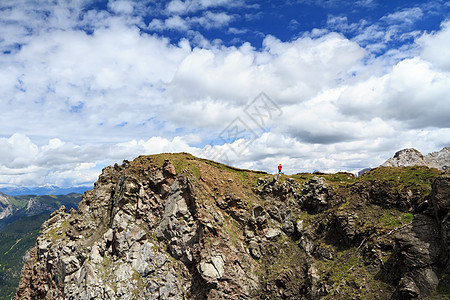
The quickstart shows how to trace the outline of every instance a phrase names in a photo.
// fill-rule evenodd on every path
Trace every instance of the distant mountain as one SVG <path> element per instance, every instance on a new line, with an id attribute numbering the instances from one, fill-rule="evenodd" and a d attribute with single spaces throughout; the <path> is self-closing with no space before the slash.
<path id="1" fill-rule="evenodd" d="M 423 155 L 417 150 L 413 148 L 409 148 L 401 150 L 395 153 L 394 157 L 389 159 L 380 166 L 387 167 L 395 167 L 422 166 L 426 166 L 431 168 L 435 168 L 440 170 L 444 170 L 450 168 L 450 147 L 445 147 L 437 152 L 433 152 L 427 155 Z"/>
<path id="2" fill-rule="evenodd" d="M 0 300 L 7 299 L 11 299 L 15 292 L 19 281 L 20 272 L 24 262 L 24 257 L 29 249 L 33 246 L 39 233 L 42 223 L 47 220 L 49 216 L 53 211 L 57 210 L 63 205 L 69 210 L 77 207 L 82 195 L 76 193 L 72 193 L 65 195 L 28 195 L 10 196 L 0 192 Z"/>
<path id="3" fill-rule="evenodd" d="M 64 188 L 59 187 L 55 186 L 44 186 L 40 187 L 6 187 L 0 188 L 0 192 L 13 196 L 24 195 L 63 195 L 73 193 L 83 194 L 84 192 L 93 188 L 93 186 L 84 186 Z"/>
<path id="4" fill-rule="evenodd" d="M 58 209 L 63 205 L 68 209 L 72 208 L 76 209 L 81 198 L 81 194 L 73 193 L 65 195 L 29 195 L 9 196 L 2 193 L 0 195 L 0 230 L 9 224 L 24 217 L 38 215 L 45 213 L 50 213 Z"/>

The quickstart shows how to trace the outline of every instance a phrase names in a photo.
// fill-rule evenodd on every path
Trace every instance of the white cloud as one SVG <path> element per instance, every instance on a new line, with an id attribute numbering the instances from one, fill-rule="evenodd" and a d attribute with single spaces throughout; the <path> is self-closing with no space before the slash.
<path id="1" fill-rule="evenodd" d="M 139 155 L 173 152 L 184 152 L 198 153 L 199 149 L 189 146 L 183 137 L 176 137 L 170 140 L 162 137 L 153 137 L 147 140 L 131 140 L 125 143 L 109 144 L 90 144 L 78 145 L 56 139 L 49 140 L 47 144 L 40 147 L 32 142 L 28 137 L 22 134 L 15 134 L 10 137 L 0 139 L 0 160 L 0 186 L 14 185 L 19 186 L 31 186 L 42 185 L 49 182 L 61 186 L 89 185 L 97 179 L 102 167 L 127 159 L 131 160 Z"/>
<path id="2" fill-rule="evenodd" d="M 442 23 L 442 28 L 440 31 L 428 34 L 424 34 L 421 38 L 419 38 L 418 42 L 422 47 L 422 56 L 427 60 L 431 62 L 436 67 L 448 72 L 450 71 L 450 51 L 448 51 L 450 47 L 450 21 Z"/>
<path id="3" fill-rule="evenodd" d="M 120 1 L 109 1 L 108 3 L 108 7 L 113 11 L 116 13 L 121 14 L 131 14 L 133 11 L 133 6 L 132 2 L 128 1 L 118 0 Z"/>
<path id="4" fill-rule="evenodd" d="M 291 42 L 283 42 L 271 36 L 267 37 L 264 41 L 264 50 L 258 51 L 247 44 L 243 44 L 240 48 L 231 47 L 227 48 L 223 47 L 208 49 L 195 49 L 181 62 L 173 79 L 167 87 L 167 93 L 178 105 L 183 106 L 189 111 L 195 104 L 182 101 L 184 96 L 197 102 L 224 100 L 226 104 L 237 105 L 243 110 L 245 103 L 263 91 L 273 96 L 281 103 L 289 103 L 306 100 L 325 89 L 332 87 L 349 77 L 364 55 L 364 50 L 354 43 L 337 34 L 329 34 L 316 39 L 308 37 L 300 38 Z M 184 115 L 175 115 L 175 119 L 184 119 Z"/>
<path id="5" fill-rule="evenodd" d="M 414 8 L 410 8 L 383 16 L 380 20 L 384 21 L 389 24 L 396 24 L 400 23 L 403 24 L 410 25 L 419 20 L 424 16 L 423 12 L 421 8 L 417 7 L 412 7 Z"/>
<path id="6" fill-rule="evenodd" d="M 450 113 L 450 74 L 433 70 L 430 64 L 418 58 L 402 60 L 395 66 L 390 73 L 378 78 L 373 78 L 349 87 L 340 95 L 338 106 L 344 114 L 360 118 L 369 119 L 376 117 L 380 117 L 387 120 L 401 121 L 403 125 L 412 128 L 438 127 L 443 128 L 448 127 L 448 117 Z"/>
<path id="7" fill-rule="evenodd" d="M 194 17 L 190 19 L 190 22 L 194 24 L 198 24 L 203 27 L 207 29 L 216 28 L 221 28 L 227 26 L 233 18 L 233 17 L 223 12 L 217 13 L 209 12 L 210 11 L 203 13 L 203 16 L 199 17 Z"/>
<path id="8" fill-rule="evenodd" d="M 201 10 L 205 10 L 210 8 L 223 7 L 239 7 L 245 5 L 244 1 L 238 0 L 187 0 L 183 1 L 179 0 L 172 0 L 167 4 L 166 9 L 168 14 L 174 14 L 181 15 L 190 13 L 194 13 Z"/>
<path id="9" fill-rule="evenodd" d="M 85 2 L 52 4 L 46 2 L 40 7 L 35 1 L 28 7 L 22 2 L 8 2 L 0 12 L 0 51 L 0 82 L 0 183 L 12 185 L 39 185 L 49 183 L 67 186 L 92 183 L 104 165 L 146 154 L 184 151 L 205 156 L 206 150 L 227 151 L 230 163 L 236 166 L 271 171 L 281 161 L 287 173 L 318 170 L 353 170 L 381 163 L 397 150 L 404 147 L 416 147 L 422 151 L 435 151 L 450 143 L 449 123 L 450 93 L 449 23 L 443 23 L 441 30 L 422 35 L 408 27 L 429 12 L 425 8 L 405 10 L 387 15 L 374 24 L 364 20 L 349 24 L 346 17 L 329 16 L 327 29 L 318 28 L 287 41 L 271 35 L 265 36 L 260 49 L 246 42 L 236 46 L 226 46 L 222 41 L 208 39 L 194 28 L 225 28 L 241 17 L 215 8 L 244 6 L 244 2 L 192 0 L 170 2 L 147 26 L 155 31 L 171 30 L 187 37 L 175 43 L 162 35 L 145 33 L 138 28 L 146 28 L 140 13 L 142 4 L 128 1 L 109 1 L 108 10 L 83 11 Z M 245 114 L 244 109 L 262 90 L 280 107 L 282 114 L 268 122 L 263 131 Z M 243 139 L 225 144 L 219 135 L 237 116 L 256 133 L 255 140 L 238 156 L 229 153 L 232 148 L 242 146 Z M 388 49 L 389 42 L 411 40 L 399 49 Z M 227 32 L 245 35 L 246 28 L 230 28 Z M 353 40 L 331 30 L 354 34 Z M 212 149 L 203 146 L 210 141 L 215 145 Z"/>
<path id="10" fill-rule="evenodd" d="M 164 25 L 165 23 L 165 28 L 183 31 L 186 31 L 189 27 L 186 21 L 180 17 L 178 16 L 173 16 L 165 20 Z"/>

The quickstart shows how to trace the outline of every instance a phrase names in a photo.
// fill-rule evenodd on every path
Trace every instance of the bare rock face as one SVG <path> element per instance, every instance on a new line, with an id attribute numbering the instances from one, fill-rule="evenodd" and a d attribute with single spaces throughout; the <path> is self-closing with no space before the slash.
<path id="1" fill-rule="evenodd" d="M 450 170 L 446 170 L 446 172 L 440 175 L 433 183 L 433 192 L 432 197 L 435 215 L 439 230 L 440 236 L 440 242 L 441 246 L 440 251 L 440 263 L 444 266 L 446 271 L 450 273 Z"/>
<path id="2" fill-rule="evenodd" d="M 421 295 L 429 295 L 435 290 L 439 282 L 438 277 L 432 267 L 437 263 L 440 250 L 439 239 L 439 231 L 433 219 L 423 215 L 417 215 L 412 224 L 403 230 L 395 235 L 395 243 L 396 259 L 394 269 L 398 269 L 399 274 L 399 286 L 395 294 L 397 299 L 409 299 L 418 297 Z"/>
<path id="3" fill-rule="evenodd" d="M 421 154 L 417 149 L 411 148 L 401 150 L 395 153 L 394 157 L 389 159 L 380 166 L 387 167 L 398 167 L 402 166 L 406 167 L 411 166 L 427 166 L 431 168 L 435 168 L 440 170 L 444 170 L 450 167 L 450 147 L 446 147 L 439 151 L 431 153 L 425 156 Z"/>
<path id="4" fill-rule="evenodd" d="M 254 275 L 244 269 L 252 267 L 253 261 L 248 254 L 231 243 L 227 233 L 219 229 L 223 218 L 215 213 L 202 198 L 202 188 L 196 185 L 189 174 L 177 174 L 171 162 L 166 160 L 161 168 L 144 158 L 140 158 L 131 163 L 126 162 L 121 166 L 108 167 L 104 169 L 93 189 L 85 194 L 77 211 L 66 212 L 64 207 L 52 214 L 42 227 L 42 233 L 23 269 L 21 280 L 15 299 L 172 299 L 195 298 L 205 298 L 209 295 L 218 295 L 222 298 L 234 299 L 249 297 L 258 291 L 258 283 Z"/>
<path id="5" fill-rule="evenodd" d="M 413 221 L 394 235 L 394 259 L 387 266 L 386 270 L 394 281 L 398 282 L 398 286 L 393 296 L 394 299 L 415 299 L 432 294 L 436 289 L 439 283 L 439 273 L 443 271 L 447 273 L 450 271 L 450 262 L 449 255 L 450 245 L 449 241 L 450 233 L 449 219 L 450 197 L 450 175 L 448 172 L 442 174 L 435 179 L 432 185 L 432 196 L 434 213 L 416 214 Z"/>

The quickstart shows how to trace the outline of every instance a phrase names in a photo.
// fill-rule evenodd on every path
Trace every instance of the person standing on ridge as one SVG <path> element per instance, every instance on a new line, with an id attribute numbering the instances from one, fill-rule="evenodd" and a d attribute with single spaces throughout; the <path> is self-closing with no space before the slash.
<path id="1" fill-rule="evenodd" d="M 282 169 L 282 165 L 281 162 L 278 166 L 278 174 L 280 174 Z"/>

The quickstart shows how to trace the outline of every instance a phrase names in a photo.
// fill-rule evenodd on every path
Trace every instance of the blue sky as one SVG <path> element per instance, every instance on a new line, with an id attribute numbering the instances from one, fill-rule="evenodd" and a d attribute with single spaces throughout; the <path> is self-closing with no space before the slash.
<path id="1" fill-rule="evenodd" d="M 354 171 L 379 165 L 400 149 L 413 146 L 425 154 L 450 145 L 450 1 L 382 1 L 372 0 L 350 1 L 326 0 L 248 1 L 243 0 L 101 1 L 60 1 L 2 0 L 0 8 L 0 186 L 82 185 L 94 182 L 104 166 L 143 154 L 184 151 L 237 166 L 274 172 L 281 161 L 287 173 L 318 170 L 327 171 Z"/>

